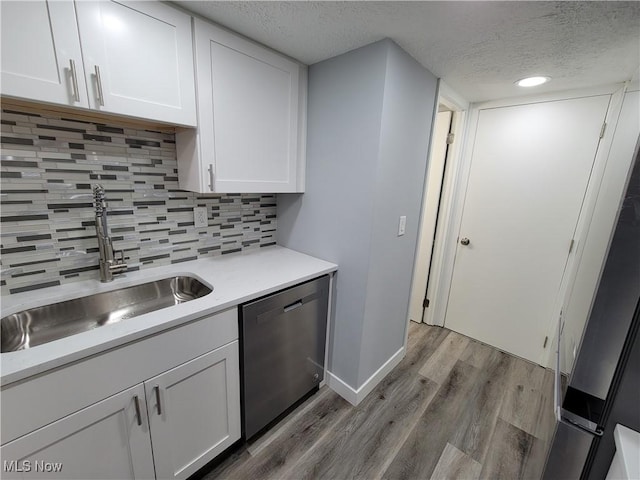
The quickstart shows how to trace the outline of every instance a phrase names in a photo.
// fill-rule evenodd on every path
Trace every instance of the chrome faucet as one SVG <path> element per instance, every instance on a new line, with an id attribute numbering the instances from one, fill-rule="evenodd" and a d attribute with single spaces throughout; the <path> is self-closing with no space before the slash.
<path id="1" fill-rule="evenodd" d="M 121 273 L 128 267 L 124 260 L 123 250 L 119 250 L 120 258 L 116 260 L 111 239 L 108 234 L 107 215 L 107 204 L 104 189 L 101 185 L 95 185 L 93 190 L 95 205 L 95 225 L 99 248 L 100 262 L 99 260 L 101 282 L 109 282 L 113 280 L 113 275 Z"/>

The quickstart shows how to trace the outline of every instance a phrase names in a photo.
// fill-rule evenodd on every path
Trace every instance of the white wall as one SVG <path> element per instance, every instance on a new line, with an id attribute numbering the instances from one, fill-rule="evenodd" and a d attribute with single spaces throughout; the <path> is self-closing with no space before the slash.
<path id="1" fill-rule="evenodd" d="M 278 244 L 332 261 L 339 265 L 332 324 L 329 371 L 356 392 L 383 365 L 403 347 L 410 287 L 417 236 L 418 218 L 424 181 L 429 134 L 435 106 L 437 79 L 391 41 L 385 40 L 311 66 L 309 74 L 306 194 L 278 195 Z M 407 215 L 406 235 L 397 237 L 399 215 Z"/>

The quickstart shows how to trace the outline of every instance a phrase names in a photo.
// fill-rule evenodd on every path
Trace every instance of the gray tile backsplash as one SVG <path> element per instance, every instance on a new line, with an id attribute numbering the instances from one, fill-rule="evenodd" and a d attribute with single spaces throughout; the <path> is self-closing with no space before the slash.
<path id="1" fill-rule="evenodd" d="M 275 194 L 222 194 L 205 196 L 179 190 L 174 134 L 65 119 L 59 116 L 2 110 L 2 152 L 0 174 L 0 219 L 1 223 L 0 292 L 4 295 L 66 283 L 98 278 L 98 247 L 95 234 L 92 186 L 98 182 L 104 186 L 109 207 L 109 227 L 115 250 L 124 250 L 130 270 L 134 270 L 263 247 L 275 244 L 276 216 Z M 194 228 L 193 206 L 207 207 L 209 225 L 205 228 Z"/>

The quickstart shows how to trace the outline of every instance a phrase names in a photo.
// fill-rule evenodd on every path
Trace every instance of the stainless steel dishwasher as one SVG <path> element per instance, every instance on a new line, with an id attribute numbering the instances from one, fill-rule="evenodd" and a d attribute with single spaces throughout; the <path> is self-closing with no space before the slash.
<path id="1" fill-rule="evenodd" d="M 259 432 L 296 402 L 318 386 L 323 379 L 328 301 L 329 275 L 321 277 L 241 306 L 241 354 L 243 425 L 243 435 L 247 440 Z"/>

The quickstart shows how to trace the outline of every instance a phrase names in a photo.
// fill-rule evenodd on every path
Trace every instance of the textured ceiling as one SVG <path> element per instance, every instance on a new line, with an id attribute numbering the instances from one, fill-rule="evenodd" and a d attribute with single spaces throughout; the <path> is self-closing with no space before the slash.
<path id="1" fill-rule="evenodd" d="M 600 85 L 628 80 L 640 65 L 640 2 L 584 2 L 529 2 L 525 1 L 491 2 L 478 1 L 414 2 L 387 1 L 381 2 L 355 1 L 351 2 L 211 1 L 176 1 L 177 4 L 307 64 L 312 64 L 381 39 L 389 37 L 467 100 L 478 101 L 503 98 L 511 96 Z M 515 80 L 535 74 L 550 76 L 553 80 L 544 86 L 525 90 L 512 84 Z"/>

